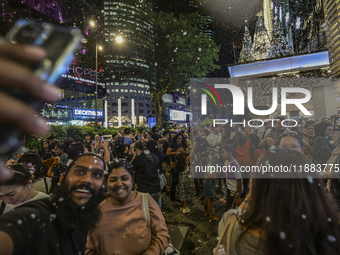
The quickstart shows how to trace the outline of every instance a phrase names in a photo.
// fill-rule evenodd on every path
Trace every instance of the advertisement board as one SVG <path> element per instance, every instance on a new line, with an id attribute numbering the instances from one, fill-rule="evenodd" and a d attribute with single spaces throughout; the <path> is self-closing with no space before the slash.
<path id="1" fill-rule="evenodd" d="M 96 113 L 95 114 L 95 110 L 87 109 L 80 109 L 74 108 L 73 111 L 73 116 L 78 117 L 95 117 Z M 104 115 L 103 116 L 103 111 L 98 110 L 97 113 L 97 117 L 103 117 Z"/>
<path id="2" fill-rule="evenodd" d="M 186 111 L 174 110 L 169 110 L 169 120 L 172 121 L 187 121 L 186 115 L 189 114 L 190 118 L 190 122 L 191 120 L 191 112 Z"/>

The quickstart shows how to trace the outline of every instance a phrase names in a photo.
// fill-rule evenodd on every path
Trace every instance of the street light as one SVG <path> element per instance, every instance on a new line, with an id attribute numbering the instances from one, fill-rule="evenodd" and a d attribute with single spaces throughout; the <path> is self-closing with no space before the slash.
<path id="1" fill-rule="evenodd" d="M 122 43 L 123 41 L 123 40 L 122 36 L 117 36 L 116 39 L 117 44 L 118 43 Z"/>

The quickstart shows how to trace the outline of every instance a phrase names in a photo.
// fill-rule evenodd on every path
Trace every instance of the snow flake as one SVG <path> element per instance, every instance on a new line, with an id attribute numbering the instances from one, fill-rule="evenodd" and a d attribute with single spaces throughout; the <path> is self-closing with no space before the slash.
<path id="1" fill-rule="evenodd" d="M 286 240 L 286 236 L 285 232 L 281 231 L 280 234 L 280 238 L 284 240 L 285 238 Z"/>
<path id="2" fill-rule="evenodd" d="M 334 236 L 330 235 L 328 235 L 327 238 L 329 242 L 336 242 L 336 238 Z"/>
<path id="3" fill-rule="evenodd" d="M 23 221 L 19 219 L 17 222 L 20 226 L 23 222 Z"/>
<path id="4" fill-rule="evenodd" d="M 50 219 L 51 221 L 57 218 L 57 215 L 55 214 L 50 214 Z"/>
<path id="5" fill-rule="evenodd" d="M 313 178 L 311 176 L 307 176 L 307 179 L 309 183 L 313 183 Z"/>
<path id="6" fill-rule="evenodd" d="M 35 214 L 31 214 L 31 218 L 34 219 L 36 218 L 36 215 Z"/>
<path id="7" fill-rule="evenodd" d="M 306 215 L 303 214 L 301 215 L 302 219 L 306 219 L 307 218 Z"/>

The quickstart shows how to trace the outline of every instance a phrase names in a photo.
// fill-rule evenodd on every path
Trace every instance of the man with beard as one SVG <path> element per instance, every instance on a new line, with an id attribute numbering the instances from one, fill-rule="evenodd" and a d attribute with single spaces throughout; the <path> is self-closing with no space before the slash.
<path id="1" fill-rule="evenodd" d="M 14 254 L 51 255 L 79 255 L 84 254 L 87 234 L 89 230 L 93 229 L 99 220 L 101 215 L 98 205 L 102 201 L 105 166 L 104 160 L 96 154 L 82 154 L 71 163 L 65 176 L 53 195 L 49 198 L 27 203 L 0 217 L 0 250 L 2 255 Z"/>

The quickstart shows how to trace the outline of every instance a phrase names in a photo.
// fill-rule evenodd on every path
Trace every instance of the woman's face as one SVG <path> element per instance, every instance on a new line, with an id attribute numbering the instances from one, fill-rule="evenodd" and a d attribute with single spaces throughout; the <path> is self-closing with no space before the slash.
<path id="1" fill-rule="evenodd" d="M 129 198 L 132 190 L 133 184 L 132 176 L 129 173 L 123 166 L 116 169 L 113 169 L 109 176 L 108 175 L 107 186 L 108 192 L 111 198 L 117 201 L 122 204 L 129 202 Z"/>
<path id="2" fill-rule="evenodd" d="M 177 140 L 176 141 L 177 144 L 181 144 L 183 140 L 183 137 L 182 136 L 178 136 Z"/>
<path id="3" fill-rule="evenodd" d="M 246 134 L 250 133 L 251 130 L 250 127 L 246 126 L 244 128 L 244 133 Z"/>
<path id="4" fill-rule="evenodd" d="M 227 131 L 224 129 L 222 129 L 221 133 L 222 137 L 226 137 L 227 135 Z"/>
<path id="5" fill-rule="evenodd" d="M 330 126 L 328 126 L 324 134 L 326 136 L 331 136 L 332 131 L 332 127 Z"/>
<path id="6" fill-rule="evenodd" d="M 7 204 L 17 205 L 22 203 L 28 200 L 27 198 L 29 188 L 31 185 L 31 181 L 29 184 L 23 185 L 8 185 L 0 186 L 0 200 Z"/>
<path id="7" fill-rule="evenodd" d="M 96 135 L 95 138 L 96 141 L 99 141 L 100 140 L 100 136 L 98 135 Z"/>
<path id="8" fill-rule="evenodd" d="M 49 148 L 49 146 L 48 142 L 44 141 L 43 144 L 43 148 L 45 149 Z"/>

